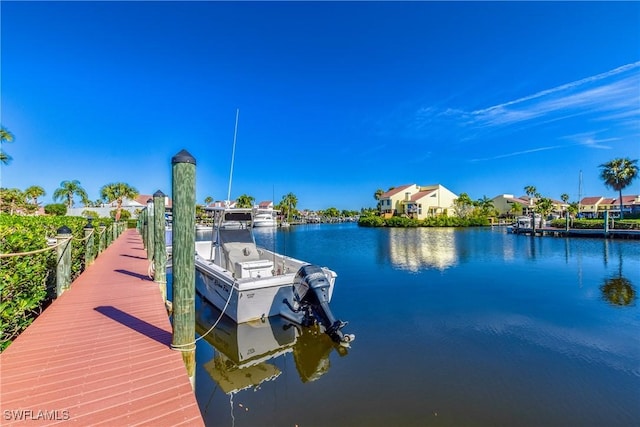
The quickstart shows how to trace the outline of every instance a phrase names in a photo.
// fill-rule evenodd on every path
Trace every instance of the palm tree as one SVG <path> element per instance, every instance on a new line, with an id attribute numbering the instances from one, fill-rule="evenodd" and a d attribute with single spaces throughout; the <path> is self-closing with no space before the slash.
<path id="1" fill-rule="evenodd" d="M 536 200 L 535 205 L 535 210 L 539 213 L 540 213 L 543 219 L 547 217 L 553 210 L 553 201 L 550 199 L 545 197 L 541 197 Z"/>
<path id="2" fill-rule="evenodd" d="M 100 197 L 110 203 L 116 200 L 117 204 L 117 208 L 115 217 L 115 221 L 119 221 L 121 215 L 123 198 L 134 199 L 139 194 L 137 189 L 125 183 L 119 182 L 117 183 L 113 183 L 103 186 L 100 191 Z"/>
<path id="3" fill-rule="evenodd" d="M 45 191 L 42 187 L 38 186 L 29 186 L 24 192 L 26 198 L 31 199 L 32 203 L 37 207 L 38 206 L 38 202 L 37 198 L 46 195 Z"/>
<path id="4" fill-rule="evenodd" d="M 377 202 L 377 204 L 376 206 L 379 211 L 380 207 L 380 199 L 384 192 L 382 189 L 377 189 L 374 194 L 374 198 Z"/>
<path id="5" fill-rule="evenodd" d="M 205 197 L 204 201 L 205 205 L 208 205 L 213 202 L 214 199 L 210 196 L 206 196 L 208 197 Z"/>
<path id="6" fill-rule="evenodd" d="M 255 199 L 254 197 L 244 194 L 240 196 L 239 196 L 237 200 L 236 201 L 236 206 L 240 208 L 251 208 Z"/>
<path id="7" fill-rule="evenodd" d="M 0 127 L 0 146 L 5 143 L 9 143 L 14 141 L 14 136 L 9 130 L 4 127 Z M 0 163 L 7 165 L 13 159 L 0 148 Z"/>
<path id="8" fill-rule="evenodd" d="M 0 188 L 0 211 L 8 213 L 12 215 L 20 209 L 24 209 L 25 205 L 25 197 L 23 192 L 16 188 Z"/>
<path id="9" fill-rule="evenodd" d="M 530 199 L 531 199 L 537 194 L 537 190 L 535 186 L 533 186 L 529 185 L 524 187 L 525 192 Z M 530 204 L 532 203 L 530 200 Z"/>
<path id="10" fill-rule="evenodd" d="M 617 158 L 600 165 L 601 171 L 600 177 L 604 180 L 605 186 L 613 189 L 619 192 L 620 212 L 620 219 L 623 219 L 623 209 L 622 190 L 631 184 L 638 174 L 638 168 L 637 164 L 638 160 L 631 160 L 627 158 Z"/>
<path id="11" fill-rule="evenodd" d="M 454 200 L 454 210 L 459 218 L 466 218 L 471 212 L 473 206 L 473 202 L 467 193 L 462 192 L 458 198 Z"/>
<path id="12" fill-rule="evenodd" d="M 66 199 L 66 204 L 67 208 L 72 208 L 74 203 L 74 196 L 76 195 L 80 197 L 84 200 L 87 196 L 86 191 L 82 187 L 78 180 L 74 180 L 70 181 L 62 181 L 59 188 L 55 190 L 53 196 L 54 200 L 62 200 Z"/>
<path id="13" fill-rule="evenodd" d="M 480 209 L 481 213 L 486 216 L 488 216 L 492 213 L 490 212 L 495 209 L 494 205 L 492 200 L 490 199 L 485 195 L 483 197 L 477 201 L 477 205 Z"/>
<path id="14" fill-rule="evenodd" d="M 560 197 L 564 204 L 568 204 L 569 198 L 570 196 L 566 193 L 564 193 L 560 195 Z M 566 211 L 564 207 L 563 208 L 565 215 L 564 215 L 566 218 L 567 209 Z"/>
<path id="15" fill-rule="evenodd" d="M 295 209 L 297 205 L 298 201 L 297 197 L 292 193 L 291 192 L 285 195 L 284 195 L 280 204 L 282 207 L 286 209 L 287 213 L 287 221 L 291 220 L 290 219 L 290 216 L 291 210 Z"/>

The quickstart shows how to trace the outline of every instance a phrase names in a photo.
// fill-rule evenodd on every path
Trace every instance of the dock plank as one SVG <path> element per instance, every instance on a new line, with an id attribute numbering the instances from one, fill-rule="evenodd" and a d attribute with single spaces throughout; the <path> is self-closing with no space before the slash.
<path id="1" fill-rule="evenodd" d="M 88 267 L 73 283 L 70 289 L 53 302 L 0 356 L 0 414 L 3 426 L 46 425 L 93 425 L 128 426 L 139 425 L 170 426 L 179 425 L 200 426 L 204 425 L 180 352 L 170 350 L 172 330 L 158 286 L 147 275 L 149 263 L 137 230 L 127 230 Z"/>

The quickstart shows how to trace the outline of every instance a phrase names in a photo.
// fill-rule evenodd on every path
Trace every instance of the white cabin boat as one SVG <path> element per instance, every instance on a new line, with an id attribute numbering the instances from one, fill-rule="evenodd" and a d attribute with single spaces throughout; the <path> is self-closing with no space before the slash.
<path id="1" fill-rule="evenodd" d="M 277 227 L 276 212 L 272 209 L 257 209 L 254 214 L 252 223 L 253 227 Z"/>
<path id="2" fill-rule="evenodd" d="M 196 276 L 196 288 L 201 295 L 238 324 L 280 315 L 296 323 L 307 324 L 318 322 L 324 326 L 327 332 L 335 341 L 350 342 L 354 336 L 340 332 L 345 323 L 334 318 L 328 305 L 331 299 L 337 274 L 326 267 L 320 267 L 289 257 L 256 246 L 251 226 L 253 213 L 252 209 L 212 208 L 216 226 L 213 241 L 197 241 L 195 258 Z"/>

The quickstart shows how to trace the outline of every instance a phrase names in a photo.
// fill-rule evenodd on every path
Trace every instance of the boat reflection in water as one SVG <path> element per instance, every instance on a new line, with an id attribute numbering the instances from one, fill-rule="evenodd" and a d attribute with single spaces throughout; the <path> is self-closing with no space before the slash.
<path id="1" fill-rule="evenodd" d="M 204 364 L 204 368 L 211 377 L 226 394 L 231 395 L 250 388 L 259 388 L 260 384 L 277 379 L 282 371 L 274 364 L 269 362 L 291 351 L 300 378 L 303 383 L 317 380 L 329 370 L 330 364 L 329 357 L 334 348 L 341 357 L 347 354 L 348 348 L 335 342 L 317 326 L 311 327 L 301 327 L 279 316 L 274 316 L 260 320 L 237 324 L 204 299 L 201 299 L 196 315 L 196 332 L 202 336 L 215 324 L 215 327 L 203 338 L 214 347 L 214 357 Z"/>

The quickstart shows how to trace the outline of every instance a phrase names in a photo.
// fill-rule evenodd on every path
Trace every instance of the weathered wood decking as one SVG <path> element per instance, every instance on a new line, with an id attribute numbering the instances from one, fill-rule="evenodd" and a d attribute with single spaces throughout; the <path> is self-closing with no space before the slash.
<path id="1" fill-rule="evenodd" d="M 127 230 L 72 284 L 71 289 L 58 298 L 33 324 L 0 355 L 0 424 L 4 426 L 23 425 L 92 425 L 119 426 L 148 425 L 153 426 L 204 425 L 180 352 L 170 350 L 172 329 L 157 284 L 147 277 L 148 262 L 141 238 L 135 230 Z"/>

